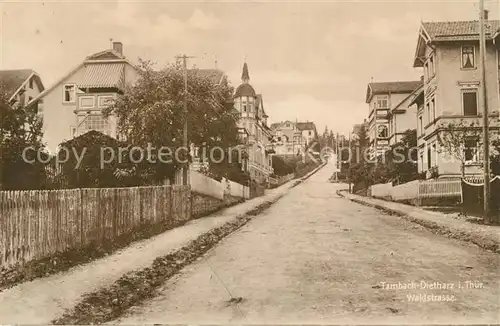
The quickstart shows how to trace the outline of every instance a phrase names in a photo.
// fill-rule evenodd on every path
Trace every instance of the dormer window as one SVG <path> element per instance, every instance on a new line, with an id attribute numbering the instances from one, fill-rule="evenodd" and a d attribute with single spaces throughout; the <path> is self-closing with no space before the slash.
<path id="1" fill-rule="evenodd" d="M 29 88 L 32 89 L 34 88 L 33 82 L 34 84 L 34 80 L 32 77 L 29 81 Z"/>

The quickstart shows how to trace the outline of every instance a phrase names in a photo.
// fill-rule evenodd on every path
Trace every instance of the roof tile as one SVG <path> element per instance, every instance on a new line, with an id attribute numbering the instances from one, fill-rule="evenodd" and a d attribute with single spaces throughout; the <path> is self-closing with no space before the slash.
<path id="1" fill-rule="evenodd" d="M 479 40 L 479 25 L 478 21 L 452 21 L 448 22 L 424 22 L 421 24 L 431 39 L 431 41 L 443 41 L 466 40 Z M 500 20 L 488 20 L 486 23 L 486 28 L 485 32 L 487 38 L 491 38 L 500 28 Z"/>

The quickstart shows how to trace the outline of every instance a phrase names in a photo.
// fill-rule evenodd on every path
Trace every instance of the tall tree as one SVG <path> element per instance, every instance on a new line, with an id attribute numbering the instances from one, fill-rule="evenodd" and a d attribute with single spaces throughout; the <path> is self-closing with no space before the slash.
<path id="1" fill-rule="evenodd" d="M 45 187 L 45 165 L 42 161 L 46 160 L 48 156 L 42 143 L 42 120 L 37 113 L 35 108 L 28 108 L 18 104 L 14 109 L 8 102 L 8 96 L 4 87 L 0 84 L 0 187 L 9 190 L 42 189 Z"/>
<path id="2" fill-rule="evenodd" d="M 128 88 L 122 96 L 105 113 L 117 115 L 119 132 L 125 135 L 128 141 L 139 146 L 145 146 L 149 143 L 155 148 L 168 147 L 174 154 L 180 147 L 179 154 L 187 151 L 182 149 L 183 133 L 183 127 L 185 119 L 184 111 L 184 80 L 182 67 L 178 64 L 169 65 L 163 69 L 155 71 L 152 64 L 147 61 L 140 61 L 141 77 L 134 86 Z M 236 121 L 237 117 L 232 106 L 232 98 L 233 90 L 225 78 L 219 85 L 211 78 L 195 69 L 189 69 L 188 74 L 188 84 L 187 99 L 188 113 L 187 117 L 189 141 L 197 147 L 204 147 L 207 153 L 211 153 L 213 148 L 219 147 L 226 151 L 230 146 L 235 146 L 239 143 Z M 155 171 L 156 179 L 172 178 L 172 169 L 159 164 Z M 229 164 L 227 154 L 220 164 Z M 172 165 L 176 167 L 182 164 L 174 159 Z"/>

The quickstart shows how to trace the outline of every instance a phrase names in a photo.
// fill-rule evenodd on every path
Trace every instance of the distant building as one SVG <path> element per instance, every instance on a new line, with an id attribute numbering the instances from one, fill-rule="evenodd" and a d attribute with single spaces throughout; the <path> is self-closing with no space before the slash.
<path id="1" fill-rule="evenodd" d="M 40 77 L 36 72 L 30 69 L 19 69 L 17 70 L 0 70 L 0 92 L 3 92 L 2 96 L 5 96 L 9 104 L 15 107 L 16 105 L 25 106 L 36 97 L 45 89 Z"/>
<path id="2" fill-rule="evenodd" d="M 273 123 L 271 126 L 275 147 L 276 155 L 304 155 L 306 149 L 317 136 L 317 132 L 315 124 L 312 122 L 293 122 L 288 120 L 277 123 Z"/>
<path id="3" fill-rule="evenodd" d="M 134 83 L 140 77 L 137 68 L 123 56 L 123 45 L 119 42 L 113 42 L 113 47 L 89 56 L 76 67 L 61 78 L 57 82 L 34 98 L 30 105 L 36 105 L 43 116 L 43 139 L 51 152 L 55 152 L 59 144 L 63 142 L 92 130 L 98 131 L 118 139 L 116 117 L 105 119 L 101 112 L 119 95 L 123 93 L 125 87 Z"/>
<path id="4" fill-rule="evenodd" d="M 417 112 L 417 134 L 419 151 L 418 170 L 431 177 L 431 170 L 440 177 L 457 177 L 461 175 L 461 162 L 441 151 L 438 137 L 449 124 L 461 121 L 474 122 L 480 135 L 483 123 L 480 101 L 481 78 L 479 60 L 479 30 L 478 21 L 455 21 L 451 22 L 423 22 L 420 28 L 413 65 L 417 68 L 423 68 L 424 78 L 424 85 L 414 96 L 410 103 Z M 499 58 L 500 52 L 500 20 L 486 20 L 486 85 L 488 92 L 487 101 L 491 116 L 490 123 L 491 130 L 499 130 L 498 116 L 500 104 L 499 82 L 500 78 Z M 483 173 L 481 152 L 479 148 L 480 137 L 472 137 L 462 145 L 466 161 L 465 171 L 466 175 L 479 175 Z"/>
<path id="5" fill-rule="evenodd" d="M 366 102 L 369 106 L 368 127 L 367 133 L 369 138 L 371 158 L 382 154 L 388 149 L 390 145 L 399 141 L 405 128 L 412 129 L 411 126 L 416 124 L 414 117 L 408 108 L 410 96 L 415 90 L 421 86 L 422 81 L 399 81 L 395 82 L 373 82 L 368 84 L 366 95 Z"/>

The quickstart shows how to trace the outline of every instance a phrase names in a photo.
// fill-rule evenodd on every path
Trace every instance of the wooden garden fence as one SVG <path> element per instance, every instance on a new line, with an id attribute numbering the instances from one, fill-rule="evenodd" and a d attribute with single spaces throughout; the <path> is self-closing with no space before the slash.
<path id="1" fill-rule="evenodd" d="M 131 232 L 142 225 L 154 224 L 166 221 L 179 222 L 189 220 L 191 215 L 190 186 L 165 186 L 121 188 L 97 188 L 39 191 L 0 191 L 0 267 L 8 267 L 21 263 L 46 257 L 55 253 L 86 246 L 92 243 L 98 244 Z"/>

